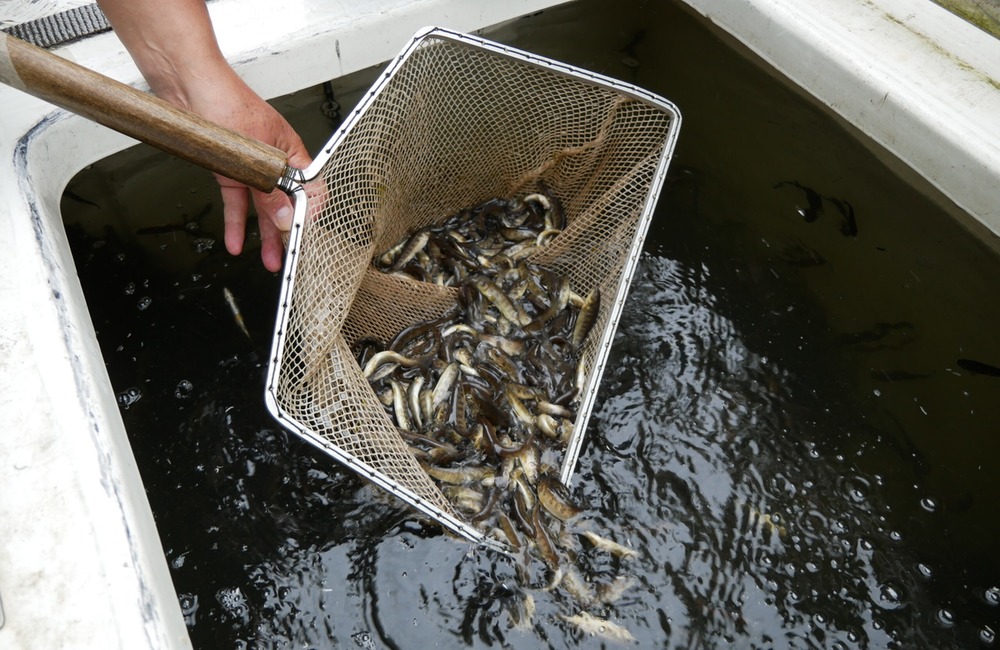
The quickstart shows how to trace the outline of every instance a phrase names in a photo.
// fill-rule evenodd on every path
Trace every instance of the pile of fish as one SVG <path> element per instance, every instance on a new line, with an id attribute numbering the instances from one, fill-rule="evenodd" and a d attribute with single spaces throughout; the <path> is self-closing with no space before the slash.
<path id="1" fill-rule="evenodd" d="M 354 347 L 358 362 L 394 424 L 420 463 L 469 522 L 502 541 L 526 560 L 519 568 L 525 584 L 534 584 L 528 568 L 530 558 L 538 559 L 547 568 L 540 588 L 565 590 L 584 611 L 563 618 L 585 632 L 620 641 L 632 640 L 628 631 L 585 611 L 615 601 L 631 582 L 622 576 L 600 585 L 590 585 L 573 562 L 582 537 L 590 546 L 626 561 L 636 552 L 583 528 L 580 507 L 574 503 L 558 477 L 558 466 L 571 433 L 586 375 L 580 352 L 597 318 L 601 296 L 596 288 L 584 297 L 574 291 L 567 278 L 524 259 L 528 254 L 558 235 L 564 225 L 561 207 L 552 195 L 542 192 L 508 200 L 495 199 L 452 215 L 439 225 L 417 230 L 375 261 L 383 271 L 459 289 L 457 306 L 442 317 L 407 327 L 387 343 L 365 338 Z M 533 599 L 527 591 L 510 613 L 517 625 L 530 626 Z"/>

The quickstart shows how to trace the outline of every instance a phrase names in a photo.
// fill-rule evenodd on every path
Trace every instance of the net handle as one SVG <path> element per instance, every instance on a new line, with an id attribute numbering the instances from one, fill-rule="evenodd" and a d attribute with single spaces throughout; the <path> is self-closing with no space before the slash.
<path id="1" fill-rule="evenodd" d="M 0 81 L 8 85 L 127 135 L 194 164 L 264 192 L 269 192 L 279 185 L 284 189 L 296 171 L 288 165 L 286 154 L 278 149 L 214 124 L 194 114 L 171 105 L 149 93 L 143 92 L 39 48 L 0 31 Z"/>

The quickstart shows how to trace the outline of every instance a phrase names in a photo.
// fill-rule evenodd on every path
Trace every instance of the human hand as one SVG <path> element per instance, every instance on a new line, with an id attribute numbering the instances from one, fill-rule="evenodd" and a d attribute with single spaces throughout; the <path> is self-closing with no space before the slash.
<path id="1" fill-rule="evenodd" d="M 159 0 L 97 0 L 157 97 L 193 112 L 213 122 L 286 152 L 290 166 L 302 169 L 311 162 L 302 141 L 281 115 L 249 88 L 228 64 L 220 51 L 204 0 L 171 0 L 167 10 Z M 290 229 L 292 213 L 291 201 L 280 189 L 267 194 L 217 175 L 224 203 L 225 245 L 230 253 L 236 255 L 242 251 L 245 238 L 247 213 L 251 199 L 256 209 L 261 240 L 261 257 L 265 267 L 272 271 L 280 270 L 283 254 L 281 232 Z"/>
<path id="2" fill-rule="evenodd" d="M 187 108 L 213 122 L 286 152 L 290 166 L 303 169 L 312 161 L 301 140 L 289 124 L 278 112 L 251 89 L 227 65 L 227 70 L 222 71 L 200 92 L 188 93 Z M 281 270 L 284 249 L 281 233 L 290 229 L 293 212 L 292 201 L 281 189 L 265 193 L 228 178 L 216 174 L 224 205 L 225 246 L 230 254 L 237 255 L 241 253 L 244 245 L 248 211 L 251 200 L 258 217 L 258 225 L 261 241 L 261 257 L 264 267 L 271 271 Z"/>

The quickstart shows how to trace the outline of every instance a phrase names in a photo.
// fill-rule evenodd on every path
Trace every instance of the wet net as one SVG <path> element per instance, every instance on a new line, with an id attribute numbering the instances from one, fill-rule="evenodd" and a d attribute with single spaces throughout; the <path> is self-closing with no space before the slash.
<path id="1" fill-rule="evenodd" d="M 603 297 L 592 334 L 580 353 L 587 380 L 562 467 L 563 482 L 570 478 L 627 288 L 679 129 L 679 115 L 671 104 L 641 89 L 477 38 L 441 30 L 427 30 L 419 34 L 392 64 L 316 159 L 308 210 L 293 226 L 267 388 L 268 406 L 281 422 L 345 464 L 458 534 L 481 541 L 481 533 L 463 519 L 414 457 L 361 370 L 351 348 L 362 339 L 390 340 L 408 326 L 440 317 L 455 306 L 459 290 L 380 271 L 376 259 L 409 234 L 494 197 L 517 197 L 544 190 L 561 204 L 566 223 L 557 236 L 532 250 L 525 260 L 566 276 L 581 295 L 598 286 Z"/>

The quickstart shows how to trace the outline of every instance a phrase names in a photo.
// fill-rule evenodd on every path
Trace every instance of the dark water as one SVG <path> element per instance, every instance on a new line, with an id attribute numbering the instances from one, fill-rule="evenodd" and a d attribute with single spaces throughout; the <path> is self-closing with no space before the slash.
<path id="1" fill-rule="evenodd" d="M 684 115 L 681 139 L 626 307 L 572 489 L 595 523 L 640 550 L 640 558 L 623 565 L 587 552 L 579 560 L 595 581 L 626 573 L 637 580 L 617 603 L 596 612 L 629 628 L 641 647 L 991 648 L 1000 625 L 1000 504 L 1000 378 L 990 374 L 1000 363 L 1000 310 L 994 297 L 1000 257 L 954 222 L 932 193 L 901 180 L 835 121 L 754 66 L 677 8 L 635 2 L 606 13 L 602 3 L 586 1 L 519 21 L 490 36 L 645 86 L 676 101 Z M 209 175 L 139 147 L 80 172 L 64 201 L 64 213 L 83 285 L 195 647 L 601 647 L 601 640 L 580 635 L 558 617 L 574 610 L 565 593 L 536 591 L 533 625 L 513 630 L 508 612 L 518 581 L 511 561 L 448 538 L 276 426 L 261 400 L 279 280 L 259 265 L 256 249 L 232 259 L 222 250 L 221 208 Z M 314 149 L 332 130 L 319 109 L 322 93 L 307 91 L 278 101 Z M 338 85 L 344 105 L 373 78 L 366 72 Z M 223 286 L 238 300 L 251 336 L 243 336 L 223 298 Z"/>

